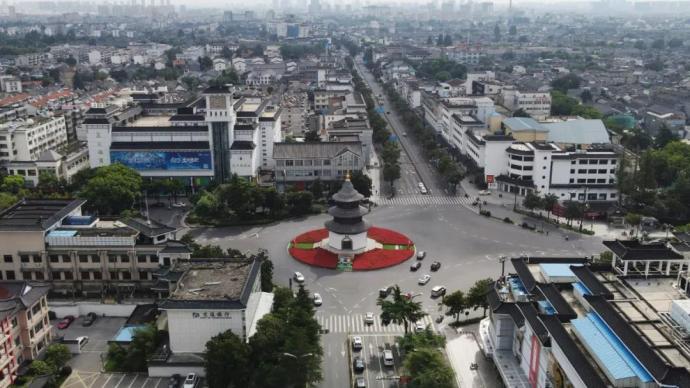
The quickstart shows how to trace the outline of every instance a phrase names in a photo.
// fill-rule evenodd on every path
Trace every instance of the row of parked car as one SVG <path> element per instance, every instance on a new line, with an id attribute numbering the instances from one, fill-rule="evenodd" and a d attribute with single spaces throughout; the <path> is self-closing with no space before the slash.
<path id="1" fill-rule="evenodd" d="M 63 330 L 67 329 L 76 319 L 76 317 L 71 315 L 67 315 L 60 320 L 57 325 L 57 329 Z M 97 315 L 93 312 L 87 313 L 82 322 L 82 326 L 87 327 L 92 325 L 97 319 Z"/>

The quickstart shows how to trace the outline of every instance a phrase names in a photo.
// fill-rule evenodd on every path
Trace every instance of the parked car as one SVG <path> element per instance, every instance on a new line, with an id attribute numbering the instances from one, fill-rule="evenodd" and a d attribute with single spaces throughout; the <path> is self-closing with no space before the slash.
<path id="1" fill-rule="evenodd" d="M 432 298 L 436 298 L 442 296 L 446 294 L 446 288 L 443 286 L 434 286 L 431 291 L 431 296 Z"/>
<path id="2" fill-rule="evenodd" d="M 315 306 L 321 306 L 323 301 L 321 295 L 318 293 L 314 293 L 313 296 L 313 302 Z"/>
<path id="3" fill-rule="evenodd" d="M 57 328 L 61 330 L 68 328 L 75 319 L 75 317 L 71 315 L 68 315 L 64 317 L 63 318 L 57 325 Z"/>
<path id="4" fill-rule="evenodd" d="M 410 265 L 410 270 L 413 271 L 417 271 L 421 266 L 421 262 L 417 261 Z"/>
<path id="5" fill-rule="evenodd" d="M 417 260 L 423 260 L 426 256 L 426 252 L 424 251 L 418 251 L 416 256 Z"/>
<path id="6" fill-rule="evenodd" d="M 365 324 L 370 325 L 372 325 L 374 322 L 374 313 L 372 312 L 367 312 L 365 315 L 364 320 Z"/>
<path id="7" fill-rule="evenodd" d="M 384 350 L 383 358 L 384 364 L 385 366 L 390 367 L 394 366 L 394 360 L 392 351 L 389 349 L 385 349 L 387 350 Z"/>
<path id="8" fill-rule="evenodd" d="M 182 380 L 182 379 L 181 375 L 177 374 L 173 374 L 169 379 L 168 388 L 178 388 Z"/>
<path id="9" fill-rule="evenodd" d="M 356 336 L 352 337 L 352 347 L 354 351 L 358 351 L 362 349 L 363 345 L 362 344 L 362 338 L 359 336 Z"/>
<path id="10" fill-rule="evenodd" d="M 353 368 L 355 373 L 360 373 L 364 371 L 365 367 L 364 361 L 359 357 L 355 357 L 353 363 Z"/>
<path id="11" fill-rule="evenodd" d="M 364 378 L 362 377 L 357 377 L 354 386 L 356 388 L 366 388 L 366 383 Z"/>
<path id="12" fill-rule="evenodd" d="M 198 382 L 198 376 L 194 373 L 188 373 L 184 381 L 183 388 L 195 388 Z"/>
<path id="13" fill-rule="evenodd" d="M 536 229 L 536 225 L 533 225 L 526 222 L 523 222 L 521 225 L 522 228 L 534 231 Z"/>
<path id="14" fill-rule="evenodd" d="M 441 266 L 441 263 L 437 261 L 434 261 L 431 265 L 431 271 L 435 272 L 439 270 Z"/>
<path id="15" fill-rule="evenodd" d="M 84 318 L 83 323 L 82 321 L 82 326 L 87 327 L 92 325 L 97 319 L 97 315 L 93 312 L 89 312 Z"/>
<path id="16" fill-rule="evenodd" d="M 431 276 L 427 274 L 424 274 L 423 276 L 418 279 L 418 284 L 421 285 L 426 285 L 430 280 Z"/>
<path id="17" fill-rule="evenodd" d="M 295 280 L 299 283 L 303 283 L 305 280 L 304 275 L 300 273 L 302 272 L 295 272 L 293 276 Z"/>

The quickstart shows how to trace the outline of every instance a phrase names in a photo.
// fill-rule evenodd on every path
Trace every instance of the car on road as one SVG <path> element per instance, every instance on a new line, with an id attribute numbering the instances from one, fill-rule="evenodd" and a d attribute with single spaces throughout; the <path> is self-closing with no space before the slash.
<path id="1" fill-rule="evenodd" d="M 68 315 L 64 317 L 63 318 L 57 325 L 57 328 L 61 330 L 68 328 L 75 319 L 75 317 L 71 315 Z"/>
<path id="2" fill-rule="evenodd" d="M 359 336 L 356 336 L 352 337 L 352 347 L 354 351 L 358 351 L 362 349 L 363 345 L 362 342 L 362 338 Z"/>
<path id="3" fill-rule="evenodd" d="M 178 203 L 173 203 L 172 206 L 174 208 L 185 208 L 186 206 L 186 204 L 181 202 L 176 202 Z"/>
<path id="4" fill-rule="evenodd" d="M 487 196 L 491 194 L 492 193 L 488 190 L 480 190 L 478 194 L 482 196 Z"/>
<path id="5" fill-rule="evenodd" d="M 364 323 L 368 325 L 372 325 L 374 322 L 374 313 L 372 312 L 367 312 L 365 315 L 364 319 Z"/>
<path id="6" fill-rule="evenodd" d="M 89 339 L 89 337 L 87 336 L 80 336 L 75 339 L 75 340 L 79 346 L 80 349 L 88 343 Z"/>
<path id="7" fill-rule="evenodd" d="M 418 279 L 418 284 L 421 285 L 425 285 L 430 281 L 431 277 L 430 275 L 426 274 L 423 275 L 423 276 Z"/>
<path id="8" fill-rule="evenodd" d="M 183 388 L 195 388 L 198 382 L 198 376 L 194 373 L 188 373 L 184 381 Z"/>
<path id="9" fill-rule="evenodd" d="M 431 271 L 435 272 L 439 270 L 441 266 L 441 263 L 437 261 L 434 261 L 431 265 Z"/>
<path id="10" fill-rule="evenodd" d="M 407 137 L 407 133 L 405 132 L 402 133 L 403 137 Z"/>
<path id="11" fill-rule="evenodd" d="M 92 325 L 97 319 L 97 315 L 93 312 L 89 312 L 84 318 L 83 323 L 82 321 L 82 326 L 87 327 Z"/>
<path id="12" fill-rule="evenodd" d="M 426 252 L 424 251 L 418 251 L 416 256 L 417 260 L 423 260 L 426 256 Z"/>
<path id="13" fill-rule="evenodd" d="M 410 265 L 410 270 L 413 271 L 417 271 L 421 266 L 421 262 L 417 261 Z"/>
<path id="14" fill-rule="evenodd" d="M 416 322 L 415 325 L 415 332 L 421 332 L 425 330 L 426 328 L 422 322 Z"/>
<path id="15" fill-rule="evenodd" d="M 302 272 L 295 272 L 293 276 L 294 279 L 299 283 L 303 283 L 305 280 L 304 276 L 300 273 Z"/>
<path id="16" fill-rule="evenodd" d="M 364 361 L 359 357 L 355 357 L 353 361 L 353 369 L 355 373 L 360 373 L 364 371 L 365 367 Z"/>
<path id="17" fill-rule="evenodd" d="M 362 377 L 357 377 L 354 386 L 356 388 L 366 388 L 366 383 L 364 378 Z"/>
<path id="18" fill-rule="evenodd" d="M 534 231 L 535 229 L 536 231 L 536 225 L 533 225 L 526 222 L 523 222 L 521 225 L 522 228 Z"/>
<path id="19" fill-rule="evenodd" d="M 392 351 L 390 349 L 386 349 L 385 351 L 384 349 L 383 357 L 384 365 L 388 367 L 390 367 L 394 366 L 394 360 Z"/>
<path id="20" fill-rule="evenodd" d="M 321 295 L 318 293 L 314 293 L 313 296 L 313 302 L 315 306 L 321 306 L 323 302 L 322 299 Z"/>
<path id="21" fill-rule="evenodd" d="M 436 298 L 442 296 L 446 294 L 446 289 L 444 286 L 438 285 L 436 286 L 434 286 L 431 291 L 431 296 L 432 298 Z"/>
<path id="22" fill-rule="evenodd" d="M 379 289 L 379 297 L 381 298 L 385 298 L 393 292 L 394 288 L 393 286 L 387 286 L 389 287 L 384 287 Z"/>
<path id="23" fill-rule="evenodd" d="M 428 194 L 428 192 L 426 188 L 427 187 L 421 187 L 420 189 L 420 193 L 424 195 Z"/>

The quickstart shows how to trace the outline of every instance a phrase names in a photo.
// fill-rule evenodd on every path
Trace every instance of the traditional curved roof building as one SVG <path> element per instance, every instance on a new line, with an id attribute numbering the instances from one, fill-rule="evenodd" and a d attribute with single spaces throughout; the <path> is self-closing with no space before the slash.
<path id="1" fill-rule="evenodd" d="M 340 190 L 331 197 L 336 204 L 330 208 L 328 213 L 334 218 L 324 223 L 329 232 L 328 243 L 328 248 L 333 251 L 340 254 L 352 254 L 364 251 L 367 245 L 367 234 L 370 224 L 362 217 L 369 212 L 366 208 L 360 205 L 361 201 L 365 198 L 354 187 L 350 180 L 348 175 Z"/>

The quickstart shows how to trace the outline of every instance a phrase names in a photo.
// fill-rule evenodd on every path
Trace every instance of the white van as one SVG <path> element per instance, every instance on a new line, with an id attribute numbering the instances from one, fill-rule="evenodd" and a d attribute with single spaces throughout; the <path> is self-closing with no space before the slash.
<path id="1" fill-rule="evenodd" d="M 387 349 L 388 350 L 384 350 L 383 360 L 385 366 L 390 367 L 394 366 L 394 360 L 392 351 Z"/>

